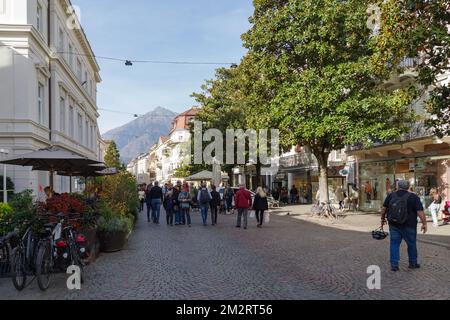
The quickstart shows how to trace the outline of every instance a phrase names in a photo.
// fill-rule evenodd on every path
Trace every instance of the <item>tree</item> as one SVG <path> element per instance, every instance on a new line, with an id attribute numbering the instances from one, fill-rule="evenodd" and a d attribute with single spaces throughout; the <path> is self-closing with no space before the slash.
<path id="1" fill-rule="evenodd" d="M 262 74 L 265 83 L 269 83 L 273 97 L 270 101 L 269 116 L 271 126 L 281 128 L 282 144 L 286 147 L 299 144 L 309 147 L 319 162 L 321 202 L 328 202 L 328 159 L 331 151 L 341 149 L 348 145 L 360 143 L 368 147 L 376 141 L 390 141 L 408 130 L 407 124 L 414 119 L 414 115 L 408 106 L 411 102 L 413 94 L 410 89 L 405 89 L 387 92 L 382 85 L 389 75 L 388 70 L 375 66 L 372 62 L 377 51 L 371 32 L 367 27 L 367 10 L 370 2 L 358 0 L 339 1 L 331 0 L 254 0 L 255 11 L 250 20 L 252 27 L 243 37 L 244 43 L 257 62 L 258 73 Z"/>
<path id="2" fill-rule="evenodd" d="M 450 71 L 450 2 L 446 0 L 387 0 L 383 1 L 377 1 L 382 13 L 380 21 L 380 33 L 376 40 L 379 51 L 376 61 L 382 66 L 389 64 L 393 70 L 401 68 L 402 57 L 419 57 L 417 69 L 418 73 L 417 81 L 423 88 L 417 95 L 423 95 L 430 91 L 430 98 L 427 103 L 427 110 L 431 116 L 427 122 L 430 127 L 434 128 L 435 133 L 439 136 L 450 135 L 450 90 L 449 83 L 445 84 L 440 81 L 440 76 Z"/>
<path id="3" fill-rule="evenodd" d="M 113 168 L 117 168 L 117 169 L 122 171 L 123 167 L 120 160 L 120 154 L 116 144 L 113 140 L 109 145 L 104 158 L 104 162 L 107 167 Z"/>

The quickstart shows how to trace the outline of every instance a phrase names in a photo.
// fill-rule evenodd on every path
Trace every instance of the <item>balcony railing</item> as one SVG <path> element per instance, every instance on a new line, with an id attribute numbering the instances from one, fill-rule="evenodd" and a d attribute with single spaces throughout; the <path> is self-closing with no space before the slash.
<path id="1" fill-rule="evenodd" d="M 318 163 L 315 157 L 311 154 L 302 152 L 291 156 L 283 157 L 280 158 L 280 166 L 286 168 L 301 167 L 305 167 L 318 166 Z"/>
<path id="2" fill-rule="evenodd" d="M 398 143 L 402 143 L 418 139 L 425 138 L 433 136 L 432 129 L 427 128 L 424 122 L 418 122 L 410 125 L 411 130 L 407 133 L 400 137 L 396 139 L 391 141 L 383 142 L 378 140 L 373 142 L 372 147 L 373 148 L 379 147 L 383 145 Z M 351 152 L 364 150 L 363 144 L 356 144 L 346 147 L 346 152 Z"/>
<path id="3" fill-rule="evenodd" d="M 415 58 L 405 57 L 400 64 L 401 69 L 402 68 L 413 69 L 417 67 L 420 63 L 420 59 L 416 57 Z"/>

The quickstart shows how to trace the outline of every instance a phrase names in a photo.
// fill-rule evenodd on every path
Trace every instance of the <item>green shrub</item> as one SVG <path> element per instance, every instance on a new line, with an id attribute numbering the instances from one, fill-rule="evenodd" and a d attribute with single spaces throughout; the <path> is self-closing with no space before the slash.
<path id="1" fill-rule="evenodd" d="M 105 204 L 115 212 L 126 216 L 131 215 L 135 217 L 137 216 L 139 203 L 136 180 L 132 175 L 125 171 L 121 171 L 117 174 L 112 176 L 104 177 L 102 183 L 102 188 L 99 197 Z"/>
<path id="2" fill-rule="evenodd" d="M 11 229 L 10 227 L 5 225 L 1 225 L 3 223 L 11 222 L 13 209 L 9 205 L 4 203 L 0 203 L 0 231 L 0 235 L 8 232 L 12 230 Z"/>
<path id="3" fill-rule="evenodd" d="M 106 205 L 102 205 L 100 209 L 100 216 L 98 219 L 97 224 L 100 231 L 107 232 L 124 232 L 128 233 L 132 231 L 133 225 L 133 219 L 131 216 L 119 214 L 112 209 Z"/>

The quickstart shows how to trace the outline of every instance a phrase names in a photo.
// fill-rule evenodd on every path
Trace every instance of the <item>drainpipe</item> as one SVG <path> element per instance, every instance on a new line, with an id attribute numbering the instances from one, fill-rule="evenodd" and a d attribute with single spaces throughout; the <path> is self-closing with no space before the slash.
<path id="1" fill-rule="evenodd" d="M 50 75 L 48 83 L 49 103 L 49 138 L 51 144 L 52 138 L 52 100 L 51 71 L 51 57 L 49 60 L 49 67 Z M 50 6 L 51 4 L 51 0 L 48 0 L 47 21 L 47 40 L 48 46 L 50 49 L 51 43 L 51 24 L 50 26 L 51 20 L 50 16 L 51 14 Z"/>
<path id="2" fill-rule="evenodd" d="M 49 106 L 49 139 L 51 146 L 52 144 L 52 93 L 52 78 L 51 74 L 52 70 L 51 65 L 51 56 L 49 59 L 49 69 L 50 75 L 48 80 L 48 84 Z M 46 1 L 48 5 L 47 12 L 47 40 L 48 46 L 51 51 L 51 11 L 50 7 L 51 3 L 51 0 Z M 54 184 L 54 173 L 52 170 L 49 175 L 50 184 L 51 192 L 53 192 Z"/>

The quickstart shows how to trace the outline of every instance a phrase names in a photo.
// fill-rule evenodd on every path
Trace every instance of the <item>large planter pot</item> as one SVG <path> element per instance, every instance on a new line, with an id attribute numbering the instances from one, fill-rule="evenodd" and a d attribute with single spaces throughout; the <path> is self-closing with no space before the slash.
<path id="1" fill-rule="evenodd" d="M 128 233 L 127 232 L 119 231 L 111 232 L 99 231 L 100 249 L 102 252 L 109 253 L 117 252 L 122 250 L 126 244 L 127 242 L 128 237 Z"/>
<path id="2" fill-rule="evenodd" d="M 86 238 L 87 244 L 88 244 L 89 258 L 90 256 L 89 262 L 93 262 L 98 258 L 100 251 L 100 246 L 97 229 L 95 228 L 89 228 L 87 229 L 82 229 L 81 232 Z"/>

